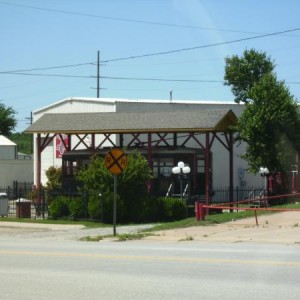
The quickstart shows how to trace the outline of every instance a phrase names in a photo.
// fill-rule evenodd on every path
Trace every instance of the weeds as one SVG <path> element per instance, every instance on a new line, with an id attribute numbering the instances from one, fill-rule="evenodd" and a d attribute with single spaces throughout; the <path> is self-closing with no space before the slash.
<path id="1" fill-rule="evenodd" d="M 97 242 L 101 240 L 103 240 L 103 236 L 99 235 L 97 236 L 89 236 L 80 238 L 80 241 Z"/>
<path id="2" fill-rule="evenodd" d="M 141 233 L 131 234 L 125 233 L 127 234 L 119 234 L 117 237 L 118 241 L 136 240 L 139 240 L 150 235 L 154 235 L 155 234 L 147 233 Z"/>

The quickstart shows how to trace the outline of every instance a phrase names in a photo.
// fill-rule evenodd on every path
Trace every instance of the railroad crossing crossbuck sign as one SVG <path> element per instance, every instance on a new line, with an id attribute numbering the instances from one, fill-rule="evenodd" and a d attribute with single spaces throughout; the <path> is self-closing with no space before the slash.
<path id="1" fill-rule="evenodd" d="M 106 154 L 105 159 L 105 165 L 108 170 L 113 174 L 118 175 L 122 173 L 125 169 L 127 164 L 127 157 L 124 152 L 120 149 L 114 148 Z"/>

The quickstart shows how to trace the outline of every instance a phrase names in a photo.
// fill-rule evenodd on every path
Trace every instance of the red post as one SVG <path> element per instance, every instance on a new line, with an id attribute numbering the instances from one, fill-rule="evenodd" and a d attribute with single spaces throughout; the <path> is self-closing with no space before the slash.
<path id="1" fill-rule="evenodd" d="M 195 204 L 195 211 L 196 219 L 197 221 L 201 221 L 205 220 L 205 217 L 206 213 L 205 209 L 202 204 L 198 201 L 196 201 Z"/>

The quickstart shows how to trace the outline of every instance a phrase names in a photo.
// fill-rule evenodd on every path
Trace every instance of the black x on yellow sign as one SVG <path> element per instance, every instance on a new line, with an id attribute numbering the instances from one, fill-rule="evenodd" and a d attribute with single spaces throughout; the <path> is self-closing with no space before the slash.
<path id="1" fill-rule="evenodd" d="M 107 153 L 105 157 L 105 165 L 108 170 L 113 174 L 118 175 L 122 173 L 125 169 L 127 164 L 127 157 L 124 152 L 120 149 L 116 148 L 114 148 Z"/>

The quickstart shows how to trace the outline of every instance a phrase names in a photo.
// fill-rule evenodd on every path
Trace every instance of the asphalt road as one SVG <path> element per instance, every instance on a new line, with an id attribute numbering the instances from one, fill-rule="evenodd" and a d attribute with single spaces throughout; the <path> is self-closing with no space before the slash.
<path id="1" fill-rule="evenodd" d="M 89 299 L 237 299 L 300 299 L 300 245 L 276 245 L 240 243 L 201 242 L 194 241 L 178 242 L 137 241 L 125 242 L 102 241 L 98 242 L 82 242 L 65 239 L 40 239 L 26 236 L 15 236 L 11 238 L 2 234 L 0 238 L 0 299 L 25 300 L 62 299 L 66 300 Z"/>

